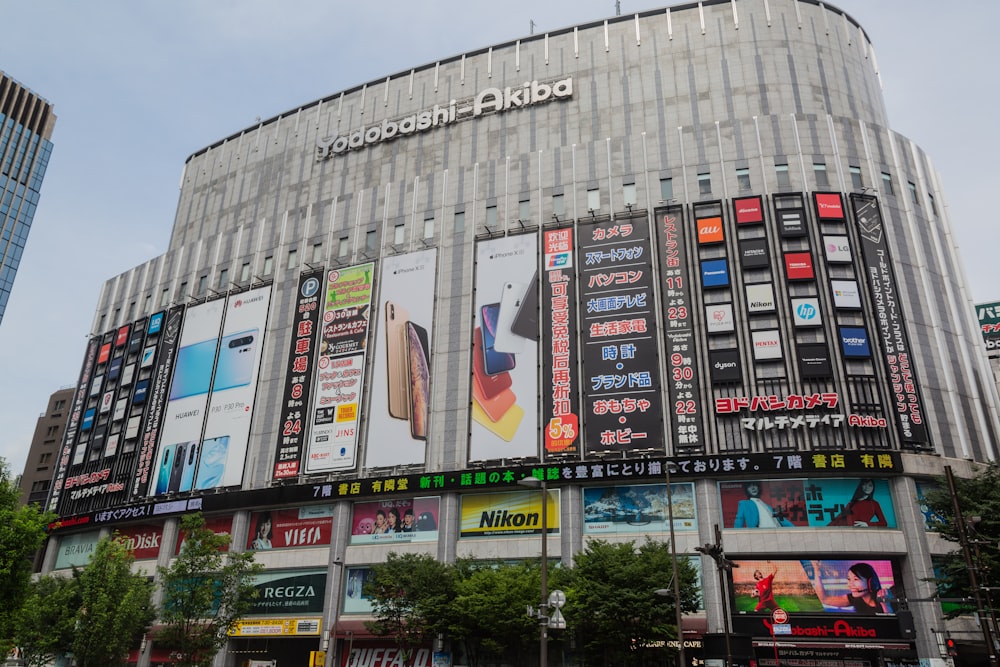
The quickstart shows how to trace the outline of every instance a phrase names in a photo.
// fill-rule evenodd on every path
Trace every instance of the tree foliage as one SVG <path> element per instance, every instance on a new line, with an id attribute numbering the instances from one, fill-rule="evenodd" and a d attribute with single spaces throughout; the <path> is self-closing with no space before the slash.
<path id="1" fill-rule="evenodd" d="M 0 654 L 6 655 L 12 647 L 15 623 L 28 590 L 32 571 L 32 559 L 34 554 L 42 545 L 45 539 L 47 525 L 55 516 L 44 512 L 36 505 L 20 506 L 20 489 L 11 474 L 6 460 L 0 458 L 0 601 Z"/>
<path id="2" fill-rule="evenodd" d="M 669 544 L 648 540 L 637 547 L 634 542 L 612 543 L 601 540 L 589 541 L 585 549 L 576 556 L 574 567 L 566 572 L 566 586 L 567 603 L 564 611 L 569 631 L 573 632 L 583 650 L 583 665 L 642 665 L 645 652 L 656 651 L 662 655 L 662 643 L 678 637 L 673 596 L 661 597 L 653 592 L 659 588 L 668 588 L 672 571 L 672 559 Z M 687 558 L 678 558 L 682 612 L 694 612 L 698 605 L 697 573 Z"/>
<path id="3" fill-rule="evenodd" d="M 966 534 L 978 586 L 983 587 L 1000 587 L 1000 466 L 992 463 L 978 468 L 974 477 L 968 478 L 954 477 L 955 492 L 966 527 Z M 932 529 L 946 540 L 955 544 L 956 548 L 936 563 L 935 574 L 939 595 L 951 601 L 966 600 L 963 604 L 945 605 L 949 618 L 973 611 L 971 600 L 973 596 L 969 578 L 969 571 L 961 543 L 959 529 L 946 480 L 941 478 L 936 489 L 925 493 L 924 500 Z"/>
<path id="4" fill-rule="evenodd" d="M 228 634 L 238 620 L 249 612 L 257 595 L 253 577 L 263 571 L 263 566 L 254 562 L 254 552 L 224 551 L 230 543 L 229 535 L 220 535 L 207 528 L 201 515 L 196 513 L 182 517 L 180 528 L 185 537 L 180 553 L 170 566 L 158 568 L 164 597 L 160 614 L 164 626 L 155 639 L 171 649 L 175 664 L 179 667 L 207 667 L 212 664 L 215 655 L 227 640 Z"/>
<path id="5" fill-rule="evenodd" d="M 396 643 L 404 660 L 408 661 L 414 649 L 434 640 L 438 634 L 447 631 L 451 600 L 454 596 L 454 569 L 427 554 L 399 554 L 391 552 L 384 563 L 373 566 L 372 578 L 365 586 L 365 594 L 371 599 L 375 621 L 365 623 L 374 634 L 390 638 Z"/>
<path id="6" fill-rule="evenodd" d="M 145 575 L 131 571 L 134 555 L 126 542 L 114 536 L 101 538 L 88 565 L 75 574 L 80 605 L 75 620 L 76 630 L 72 648 L 77 664 L 83 667 L 113 667 L 126 664 L 129 650 L 139 645 L 141 638 L 150 625 L 155 615 L 151 602 L 153 584 Z"/>
<path id="7" fill-rule="evenodd" d="M 42 577 L 32 583 L 15 625 L 15 641 L 21 653 L 21 659 L 27 667 L 42 667 L 54 663 L 58 657 L 72 651 L 77 613 L 81 605 L 76 577 L 51 575 Z"/>

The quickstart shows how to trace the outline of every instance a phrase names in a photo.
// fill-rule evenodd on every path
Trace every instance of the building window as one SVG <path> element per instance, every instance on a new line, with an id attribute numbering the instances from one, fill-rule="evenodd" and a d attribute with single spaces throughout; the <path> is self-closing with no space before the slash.
<path id="1" fill-rule="evenodd" d="M 908 186 L 911 196 L 912 202 L 916 208 L 920 208 L 920 203 L 916 188 L 916 185 L 912 182 L 908 182 Z"/>
<path id="2" fill-rule="evenodd" d="M 348 245 L 348 237 L 341 237 L 338 242 L 338 257 L 343 257 L 347 255 L 349 250 Z"/>
<path id="3" fill-rule="evenodd" d="M 397 224 L 394 226 L 393 241 L 393 245 L 400 245 L 404 243 L 405 237 L 405 224 Z"/>
<path id="4" fill-rule="evenodd" d="M 493 206 L 487 206 L 485 210 L 486 224 L 485 222 L 487 228 L 492 231 L 495 228 L 497 219 L 497 208 L 494 204 Z"/>
<path id="5" fill-rule="evenodd" d="M 180 285 L 178 293 L 178 301 L 182 301 L 186 299 L 188 292 L 188 285 L 187 281 L 183 281 Z"/>
<path id="6" fill-rule="evenodd" d="M 748 168 L 741 168 L 736 170 L 737 183 L 739 191 L 743 192 L 750 191 L 751 189 L 750 173 Z"/>
<path id="7" fill-rule="evenodd" d="M 64 409 L 66 405 L 66 401 L 61 399 L 55 402 L 53 407 L 53 411 L 58 412 Z"/>
<path id="8" fill-rule="evenodd" d="M 623 197 L 624 205 L 627 207 L 635 206 L 637 203 L 637 195 L 635 183 L 623 185 Z"/>
<path id="9" fill-rule="evenodd" d="M 263 269 L 262 276 L 270 276 L 273 271 L 273 256 L 266 256 L 264 259 Z"/>
<path id="10" fill-rule="evenodd" d="M 464 231 L 465 227 L 465 212 L 463 211 L 461 212 L 456 212 L 454 215 L 454 232 L 460 232 Z"/>
<path id="11" fill-rule="evenodd" d="M 289 270 L 296 268 L 298 262 L 297 257 L 297 249 L 291 249 L 288 251 L 286 267 Z"/>
<path id="12" fill-rule="evenodd" d="M 829 181 L 827 173 L 827 169 L 825 163 L 814 163 L 813 166 L 815 180 L 818 188 L 829 188 Z"/>
<path id="13" fill-rule="evenodd" d="M 311 263 L 318 263 L 322 261 L 322 243 L 317 243 L 312 246 L 312 254 Z"/>
<path id="14" fill-rule="evenodd" d="M 860 167 L 856 166 L 849 166 L 849 169 L 852 181 L 852 187 L 856 190 L 860 190 L 864 188 L 861 171 Z"/>
<path id="15" fill-rule="evenodd" d="M 928 192 L 927 196 L 930 204 L 931 210 L 934 216 L 938 216 L 938 212 L 935 200 L 932 194 Z"/>
<path id="16" fill-rule="evenodd" d="M 664 202 L 668 202 L 674 199 L 673 187 L 672 182 L 672 178 L 659 178 L 660 190 L 660 199 Z"/>
<path id="17" fill-rule="evenodd" d="M 49 480 L 40 480 L 33 483 L 30 491 L 34 493 L 38 492 L 47 491 L 49 487 Z"/>
<path id="18" fill-rule="evenodd" d="M 224 290 L 228 289 L 229 276 L 228 275 L 228 268 L 224 268 L 219 271 L 218 288 L 220 290 Z"/>
<path id="19" fill-rule="evenodd" d="M 530 199 L 526 198 L 524 199 L 520 199 L 518 203 L 518 216 L 519 220 L 524 221 L 529 221 L 531 217 L 530 212 Z"/>
<path id="20" fill-rule="evenodd" d="M 54 435 L 58 432 L 59 427 L 54 425 L 48 427 L 46 433 L 45 437 L 50 437 Z"/>
<path id="21" fill-rule="evenodd" d="M 552 196 L 552 200 L 553 214 L 556 216 L 565 216 L 565 200 L 563 194 L 556 194 Z"/>
<path id="22" fill-rule="evenodd" d="M 51 462 L 53 454 L 52 452 L 45 452 L 41 454 L 38 465 L 45 465 Z"/>
<path id="23" fill-rule="evenodd" d="M 430 217 L 424 219 L 423 226 L 423 238 L 426 239 L 433 238 L 435 231 L 434 217 Z"/>
<path id="24" fill-rule="evenodd" d="M 885 172 L 881 172 L 882 184 L 882 194 L 887 196 L 894 195 L 894 188 L 893 190 L 891 175 Z"/>
<path id="25" fill-rule="evenodd" d="M 790 187 L 791 185 L 788 164 L 775 164 L 775 173 L 778 187 Z"/>
<path id="26" fill-rule="evenodd" d="M 147 294 L 145 298 L 143 313 L 150 313 L 152 309 L 152 294 Z"/>
<path id="27" fill-rule="evenodd" d="M 199 277 L 197 286 L 197 290 L 196 295 L 201 297 L 207 291 L 208 278 L 207 274 Z"/>
<path id="28" fill-rule="evenodd" d="M 601 206 L 600 189 L 588 189 L 587 194 L 588 210 L 591 212 L 596 212 L 600 210 Z"/>
<path id="29" fill-rule="evenodd" d="M 161 293 L 160 307 L 165 307 L 169 302 L 169 288 L 164 288 Z"/>
<path id="30" fill-rule="evenodd" d="M 241 267 L 240 283 L 247 282 L 250 278 L 250 272 L 251 266 L 250 262 L 244 262 Z"/>
<path id="31" fill-rule="evenodd" d="M 371 230 L 366 233 L 366 237 L 365 246 L 367 251 L 375 251 L 377 247 L 377 230 Z"/>
<path id="32" fill-rule="evenodd" d="M 711 177 L 710 173 L 699 173 L 697 177 L 699 189 L 699 194 L 703 196 L 712 195 Z"/>

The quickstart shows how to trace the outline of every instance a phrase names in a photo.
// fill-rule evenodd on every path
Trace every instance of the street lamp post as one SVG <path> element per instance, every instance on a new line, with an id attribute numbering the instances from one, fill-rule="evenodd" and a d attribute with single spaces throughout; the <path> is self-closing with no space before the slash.
<path id="1" fill-rule="evenodd" d="M 671 558 L 674 602 L 678 644 L 678 667 L 686 667 L 682 624 L 682 614 L 679 577 L 679 572 L 674 521 L 673 502 L 671 479 L 671 474 L 677 471 L 672 461 L 666 463 L 666 478 L 668 509 L 669 532 L 671 549 Z"/>
<path id="2" fill-rule="evenodd" d="M 739 565 L 726 558 L 722 545 L 722 538 L 718 524 L 714 525 L 715 543 L 707 543 L 703 546 L 694 548 L 695 550 L 713 559 L 717 565 L 720 593 L 722 599 L 723 615 L 723 625 L 725 644 L 726 659 L 725 663 L 726 667 L 730 667 L 732 663 L 732 653 L 727 583 L 729 572 Z"/>
<path id="3" fill-rule="evenodd" d="M 539 667 L 547 667 L 548 652 L 547 648 L 548 610 L 548 560 L 547 555 L 548 525 L 547 512 L 548 498 L 546 482 L 533 476 L 529 476 L 517 481 L 520 486 L 541 490 L 542 500 L 540 521 L 542 542 L 541 543 L 541 601 L 538 611 L 539 637 L 540 646 L 539 653 Z"/>

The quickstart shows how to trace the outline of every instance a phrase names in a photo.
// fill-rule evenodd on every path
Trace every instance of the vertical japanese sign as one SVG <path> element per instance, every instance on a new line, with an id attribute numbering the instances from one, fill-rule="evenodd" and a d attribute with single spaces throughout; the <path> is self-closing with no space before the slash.
<path id="1" fill-rule="evenodd" d="M 469 458 L 474 461 L 514 457 L 534 456 L 538 454 L 538 349 L 537 290 L 532 285 L 538 262 L 538 234 L 525 234 L 483 241 L 476 249 L 476 269 L 475 310 L 472 347 L 473 364 L 472 419 Z"/>
<path id="2" fill-rule="evenodd" d="M 320 278 L 315 275 L 304 274 L 300 276 L 297 292 L 296 309 L 293 318 L 293 331 L 285 371 L 285 387 L 280 411 L 278 441 L 273 473 L 275 479 L 295 477 L 299 474 L 300 457 L 303 446 L 308 407 L 311 392 L 316 339 L 319 328 L 319 308 Z"/>
<path id="3" fill-rule="evenodd" d="M 544 445 L 547 452 L 577 453 L 579 447 L 580 422 L 579 415 L 579 380 L 577 370 L 577 337 L 576 324 L 577 306 L 576 281 L 573 269 L 573 228 L 567 228 L 543 232 L 543 278 L 542 282 L 543 308 L 543 347 L 543 415 Z"/>
<path id="4" fill-rule="evenodd" d="M 157 360 L 151 373 L 146 404 L 145 416 L 131 493 L 133 498 L 147 495 L 150 482 L 152 478 L 152 465 L 167 404 L 169 383 L 179 342 L 184 310 L 184 306 L 176 306 L 167 313 L 165 322 L 157 325 L 163 333 L 160 337 L 158 352 L 153 347 L 143 354 L 151 358 L 155 351 Z"/>
<path id="5" fill-rule="evenodd" d="M 361 265 L 328 271 L 325 285 L 322 329 L 317 367 L 317 383 L 312 425 L 307 453 L 306 472 L 311 473 L 340 469 L 349 469 L 355 466 L 359 412 L 362 394 L 372 291 L 373 262 Z"/>
<path id="6" fill-rule="evenodd" d="M 82 365 L 73 401 L 58 460 L 56 464 L 56 472 L 52 488 L 47 505 L 47 511 L 57 511 L 59 499 L 70 464 L 70 459 L 74 440 L 79 431 L 87 400 L 90 381 L 96 361 L 99 342 L 98 338 L 91 338 L 88 343 L 84 361 Z"/>
<path id="7" fill-rule="evenodd" d="M 668 378 L 668 404 L 670 436 L 675 452 L 696 453 L 705 451 L 702 403 L 698 389 L 700 385 L 692 313 L 692 292 L 690 288 L 690 268 L 685 250 L 685 231 L 682 206 L 656 211 L 662 308 Z"/>
<path id="8" fill-rule="evenodd" d="M 381 262 L 378 303 L 374 313 L 379 323 L 374 340 L 369 410 L 365 420 L 368 427 L 365 466 L 373 467 L 424 463 L 428 429 L 431 376 L 431 361 L 430 352 L 433 339 L 433 315 L 437 249 L 426 250 L 388 257 Z"/>
<path id="9" fill-rule="evenodd" d="M 659 378 L 648 227 L 644 219 L 636 218 L 580 225 L 578 257 L 581 285 L 583 360 L 585 383 L 585 446 L 588 453 L 603 451 L 655 448 L 663 448 Z"/>
<path id="10" fill-rule="evenodd" d="M 876 328 L 889 374 L 890 387 L 902 440 L 908 443 L 929 443 L 929 434 L 926 428 L 922 402 L 908 338 L 899 301 L 897 286 L 877 200 L 873 197 L 851 195 L 851 201 L 861 242 L 864 269 L 875 310 Z"/>

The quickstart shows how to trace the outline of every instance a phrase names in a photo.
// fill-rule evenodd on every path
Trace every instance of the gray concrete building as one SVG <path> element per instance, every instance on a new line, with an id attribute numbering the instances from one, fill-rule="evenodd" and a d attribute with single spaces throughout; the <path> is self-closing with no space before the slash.
<path id="1" fill-rule="evenodd" d="M 950 463 L 960 475 L 996 457 L 998 421 L 995 384 L 982 349 L 938 174 L 918 143 L 891 130 L 872 41 L 856 21 L 832 5 L 804 0 L 744 0 L 681 5 L 537 34 L 417 66 L 316 100 L 223 138 L 187 159 L 170 244 L 163 254 L 107 281 L 99 299 L 50 502 L 64 519 L 45 557 L 47 571 L 76 565 L 100 535 L 117 528 L 135 538 L 142 569 L 169 562 L 177 547 L 177 516 L 199 509 L 240 548 L 258 549 L 270 582 L 307 581 L 316 594 L 299 605 L 260 607 L 216 664 L 235 665 L 248 654 L 287 663 L 327 647 L 327 665 L 380 664 L 394 650 L 364 629 L 371 609 L 359 592 L 369 567 L 391 551 L 489 559 L 537 558 L 543 533 L 550 557 L 568 564 L 588 540 L 676 539 L 678 554 L 702 567 L 704 611 L 684 619 L 687 658 L 713 658 L 702 638 L 731 630 L 749 636 L 757 665 L 825 658 L 832 665 L 943 665 L 946 630 L 974 657 L 980 638 L 971 620 L 945 622 L 931 583 L 934 556 L 951 548 L 926 530 L 919 495 Z M 771 634 L 752 573 L 768 563 L 812 605 Z M 726 555 L 738 563 L 728 593 L 719 588 L 713 562 L 693 549 L 714 540 L 718 525 Z M 539 526 L 540 497 L 515 483 L 527 475 L 547 481 L 549 525 Z M 163 657 L 152 642 L 132 657 L 143 666 Z M 846 586 L 865 563 L 866 596 Z"/>

